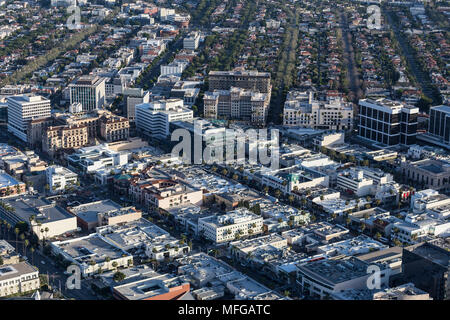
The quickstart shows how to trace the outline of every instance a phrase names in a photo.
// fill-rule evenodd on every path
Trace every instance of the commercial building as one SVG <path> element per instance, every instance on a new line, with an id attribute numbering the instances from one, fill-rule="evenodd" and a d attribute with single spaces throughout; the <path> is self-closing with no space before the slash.
<path id="1" fill-rule="evenodd" d="M 190 249 L 187 243 L 171 236 L 168 232 L 154 224 L 143 218 L 139 218 L 118 224 L 113 224 L 102 226 L 97 228 L 97 233 L 103 236 L 109 242 L 125 251 L 136 256 L 145 257 L 159 261 L 181 257 L 189 253 Z"/>
<path id="2" fill-rule="evenodd" d="M 392 288 L 388 288 L 382 291 L 377 292 L 373 294 L 373 300 L 397 300 L 395 301 L 404 300 L 433 300 L 428 293 L 422 290 L 415 287 L 413 283 L 409 283 Z"/>
<path id="3" fill-rule="evenodd" d="M 158 209 L 167 210 L 173 207 L 181 206 L 187 204 L 201 205 L 203 200 L 203 193 L 201 189 L 193 187 L 186 183 L 179 181 L 168 179 L 160 179 L 162 180 L 151 181 L 148 186 L 145 187 L 143 191 L 144 195 L 144 204 L 151 209 Z"/>
<path id="4" fill-rule="evenodd" d="M 132 265 L 134 259 L 127 252 L 115 246 L 104 239 L 101 235 L 95 233 L 90 235 L 73 239 L 62 241 L 57 241 L 51 242 L 51 246 L 52 250 L 55 255 L 61 254 L 64 259 L 80 267 L 82 277 L 89 276 L 99 272 L 100 268 L 103 271 L 114 270 L 119 267 L 128 267 Z"/>
<path id="5" fill-rule="evenodd" d="M 75 217 L 65 210 L 54 203 L 35 195 L 28 195 L 17 197 L 4 199 L 3 202 L 6 206 L 0 206 L 0 217 L 6 220 L 12 225 L 14 225 L 19 222 L 24 222 L 30 225 L 32 230 L 41 241 L 44 238 L 48 239 L 65 233 L 77 230 L 77 222 Z"/>
<path id="6" fill-rule="evenodd" d="M 161 76 L 174 75 L 181 76 L 181 75 L 186 67 L 187 67 L 188 63 L 187 61 L 178 61 L 176 60 L 167 65 L 161 65 L 160 68 L 160 74 Z"/>
<path id="7" fill-rule="evenodd" d="M 367 289 L 367 285 L 370 274 L 368 271 L 369 264 L 354 257 L 340 257 L 335 259 L 330 259 L 306 262 L 297 264 L 297 282 L 305 294 L 322 299 L 330 298 L 335 294 L 345 290 L 352 290 Z M 381 288 L 386 288 L 389 283 L 389 275 L 390 270 L 381 265 L 376 264 L 380 269 Z"/>
<path id="8" fill-rule="evenodd" d="M 79 171 L 83 173 L 94 173 L 102 169 L 110 169 L 113 167 L 126 165 L 128 162 L 128 153 L 124 152 L 119 152 L 111 150 L 106 144 L 96 146 L 88 147 L 77 149 L 75 153 L 67 157 L 69 168 L 73 168 L 74 170 Z"/>
<path id="9" fill-rule="evenodd" d="M 14 178 L 2 170 L 0 170 L 0 198 L 15 195 L 22 194 L 26 192 L 26 187 L 25 183 L 18 181 Z"/>
<path id="10" fill-rule="evenodd" d="M 271 290 L 257 282 L 251 278 L 237 271 L 232 267 L 224 262 L 201 252 L 196 254 L 177 259 L 178 266 L 178 274 L 181 275 L 192 284 L 192 286 L 197 289 L 192 293 L 197 296 L 199 300 L 208 300 L 221 297 L 226 293 L 231 294 L 235 299 L 242 300 L 262 300 L 267 299 L 278 300 L 284 298 L 276 292 Z M 202 288 L 210 289 L 207 291 L 196 291 Z"/>
<path id="11" fill-rule="evenodd" d="M 245 236 L 258 234 L 263 232 L 263 218 L 250 212 L 244 208 L 240 208 L 219 216 L 212 216 L 199 219 L 198 224 L 199 234 L 208 239 L 216 243 L 221 243 L 231 241 Z"/>
<path id="12" fill-rule="evenodd" d="M 12 295 L 29 293 L 34 291 L 40 289 L 39 271 L 35 267 L 31 265 L 27 262 L 22 262 L 18 263 L 0 266 L 0 297 L 6 297 Z"/>
<path id="13" fill-rule="evenodd" d="M 124 99 L 126 102 L 126 117 L 131 121 L 135 121 L 135 106 L 139 104 L 148 103 L 149 101 L 150 95 L 149 91 L 145 91 L 141 88 L 125 88 L 123 92 Z"/>
<path id="14" fill-rule="evenodd" d="M 365 254 L 374 251 L 383 250 L 389 247 L 367 236 L 363 235 L 360 235 L 353 238 L 321 246 L 317 249 L 319 254 L 325 254 L 328 256 L 338 256 L 340 255 L 353 256 L 361 254 Z"/>
<path id="15" fill-rule="evenodd" d="M 130 126 L 129 121 L 127 118 L 122 117 L 111 114 L 103 114 L 99 119 L 99 134 L 102 139 L 107 142 L 114 142 L 123 140 L 127 140 L 129 137 L 129 130 Z"/>
<path id="16" fill-rule="evenodd" d="M 430 107 L 430 116 L 429 120 L 428 133 L 434 137 L 438 138 L 441 142 L 446 144 L 450 144 L 450 106 L 441 105 L 439 106 Z"/>
<path id="17" fill-rule="evenodd" d="M 89 143 L 88 128 L 84 125 L 63 125 L 59 126 L 50 126 L 43 132 L 42 137 L 42 150 L 48 154 L 48 155 L 53 156 L 58 152 L 62 150 L 72 149 L 76 149 L 84 146 Z"/>
<path id="18" fill-rule="evenodd" d="M 446 161 L 433 159 L 426 159 L 412 162 L 402 162 L 400 169 L 404 177 L 415 183 L 423 186 L 423 188 L 430 188 L 442 192 L 446 192 L 450 190 L 450 163 Z"/>
<path id="19" fill-rule="evenodd" d="M 102 108 L 105 103 L 105 85 L 106 79 L 96 76 L 82 76 L 73 82 L 74 83 L 69 84 L 70 96 L 70 104 L 77 102 L 81 103 L 83 111 L 88 112 L 93 110 Z"/>
<path id="20" fill-rule="evenodd" d="M 351 103 L 346 103 L 340 98 L 331 99 L 327 101 L 319 101 L 313 98 L 313 91 L 305 92 L 292 91 L 288 93 L 284 106 L 283 115 L 283 125 L 290 126 L 295 126 L 315 129 L 338 130 L 348 129 L 352 126 L 353 118 L 353 108 Z"/>
<path id="21" fill-rule="evenodd" d="M 113 296 L 118 300 L 179 300 L 189 294 L 190 290 L 190 284 L 185 281 L 183 277 L 167 274 L 157 275 L 143 279 L 120 285 L 113 287 Z"/>
<path id="22" fill-rule="evenodd" d="M 142 213 L 133 207 L 123 207 L 109 199 L 107 200 L 101 200 L 80 205 L 68 208 L 68 211 L 77 217 L 78 224 L 85 230 L 92 230 L 100 226 L 111 225 L 128 222 L 140 219 L 142 217 Z"/>
<path id="23" fill-rule="evenodd" d="M 27 135 L 28 121 L 38 118 L 49 117 L 51 112 L 50 100 L 40 96 L 17 95 L 19 96 L 12 96 L 7 98 L 8 110 L 8 132 L 10 132 L 23 141 L 27 143 Z"/>
<path id="24" fill-rule="evenodd" d="M 372 193 L 373 180 L 364 177 L 364 172 L 361 170 L 348 170 L 343 172 L 342 172 L 337 175 L 337 187 L 347 192 L 350 192 L 359 196 L 365 196 Z"/>
<path id="25" fill-rule="evenodd" d="M 185 107 L 182 99 L 168 99 L 166 100 L 161 100 L 140 104 L 135 107 L 136 114 L 135 118 L 137 130 L 146 135 L 159 138 L 166 138 L 169 134 L 169 126 L 171 122 L 185 120 L 193 119 L 193 111 Z"/>
<path id="26" fill-rule="evenodd" d="M 326 187 L 329 185 L 329 176 L 318 171 L 297 165 L 290 167 L 266 172 L 262 173 L 262 179 L 261 183 L 270 187 L 275 190 L 277 189 L 286 194 L 290 193 L 295 189 L 305 189 L 314 187 L 320 185 Z"/>
<path id="27" fill-rule="evenodd" d="M 406 281 L 411 282 L 418 288 L 427 292 L 435 300 L 450 300 L 450 270 L 449 266 L 450 256 L 450 252 L 439 246 L 429 243 L 421 243 L 419 244 L 404 248 L 403 253 L 402 269 Z"/>
<path id="28" fill-rule="evenodd" d="M 53 165 L 46 168 L 46 172 L 47 182 L 49 186 L 49 190 L 52 192 L 63 191 L 67 187 L 76 185 L 78 181 L 78 175 L 65 167 Z"/>
<path id="29" fill-rule="evenodd" d="M 19 254 L 16 253 L 14 247 L 11 245 L 5 240 L 0 240 L 0 259 L 2 260 L 3 264 L 4 265 L 20 263 L 20 258 Z"/>
<path id="30" fill-rule="evenodd" d="M 383 98 L 375 100 L 367 99 L 359 100 L 359 124 L 358 133 L 360 137 L 385 145 L 408 145 L 415 144 L 417 132 L 417 116 L 420 109 L 410 106 L 406 106 L 398 102 L 393 101 Z"/>

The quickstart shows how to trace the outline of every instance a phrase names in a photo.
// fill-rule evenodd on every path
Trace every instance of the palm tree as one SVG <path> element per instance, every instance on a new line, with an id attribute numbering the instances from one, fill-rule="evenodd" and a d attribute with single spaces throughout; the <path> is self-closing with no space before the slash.
<path id="1" fill-rule="evenodd" d="M 32 255 L 32 264 L 34 264 L 34 253 L 35 249 L 36 248 L 32 247 L 31 246 L 30 251 Z"/>
<path id="2" fill-rule="evenodd" d="M 294 196 L 292 195 L 293 194 L 289 195 L 288 199 L 290 203 L 291 204 L 292 204 L 294 200 Z"/>
<path id="3" fill-rule="evenodd" d="M 26 257 L 26 250 L 29 244 L 29 240 L 27 239 L 25 239 L 24 242 L 24 254 Z"/>
<path id="4" fill-rule="evenodd" d="M 18 251 L 18 246 L 17 248 L 18 242 L 18 236 L 20 231 L 17 227 L 16 229 L 15 227 L 14 232 L 16 235 L 16 251 Z"/>

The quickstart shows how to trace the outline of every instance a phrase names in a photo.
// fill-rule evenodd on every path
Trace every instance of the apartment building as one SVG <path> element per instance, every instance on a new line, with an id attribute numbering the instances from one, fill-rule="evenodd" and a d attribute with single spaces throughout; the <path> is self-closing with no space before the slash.
<path id="1" fill-rule="evenodd" d="M 287 126 L 296 126 L 315 129 L 338 130 L 348 129 L 351 128 L 353 119 L 353 108 L 351 103 L 344 102 L 342 98 L 329 99 L 328 101 L 319 101 L 314 99 L 314 93 L 311 91 L 306 92 L 292 91 L 288 93 L 284 106 L 283 115 L 283 124 Z"/>
<path id="2" fill-rule="evenodd" d="M 164 100 L 159 100 L 148 103 L 139 104 L 135 106 L 136 115 L 135 117 L 137 130 L 146 135 L 159 138 L 166 138 L 169 134 L 169 126 L 171 122 L 183 120 L 188 120 L 193 118 L 193 111 L 185 107 L 182 99 L 166 99 Z"/>
<path id="3" fill-rule="evenodd" d="M 208 75 L 209 83 L 209 91 L 220 90 L 229 90 L 234 87 L 250 90 L 257 92 L 264 93 L 268 94 L 270 98 L 270 95 L 272 86 L 271 85 L 271 78 L 270 73 L 254 71 L 247 71 L 210 71 Z"/>
<path id="4" fill-rule="evenodd" d="M 21 262 L 19 263 L 0 266 L 0 297 L 6 297 L 12 295 L 29 293 L 34 291 L 40 289 L 39 271 L 35 267 L 31 265 L 27 262 Z"/>
<path id="5" fill-rule="evenodd" d="M 198 226 L 199 234 L 208 239 L 218 244 L 221 243 L 235 240 L 241 237 L 258 234 L 263 232 L 263 217 L 254 214 L 244 208 L 238 208 L 237 210 L 231 211 L 224 215 L 201 218 L 198 221 Z"/>
<path id="6" fill-rule="evenodd" d="M 399 102 L 392 101 L 384 98 L 375 100 L 369 99 L 363 99 L 359 101 L 359 124 L 358 133 L 360 137 L 386 145 L 408 145 L 415 144 L 417 132 L 417 116 L 419 112 L 418 108 L 410 106 L 406 106 Z"/>
<path id="7" fill-rule="evenodd" d="M 10 132 L 26 143 L 28 139 L 27 133 L 28 125 L 28 121 L 38 118 L 50 117 L 51 111 L 50 100 L 47 99 L 41 96 L 19 95 L 15 96 L 7 97 L 8 125 L 8 132 Z"/>
<path id="8" fill-rule="evenodd" d="M 267 118 L 270 98 L 267 94 L 235 87 L 232 87 L 228 90 L 215 90 L 211 92 L 206 92 L 203 99 L 204 101 L 204 113 L 206 118 L 221 119 L 232 119 L 248 121 L 255 123 L 264 123 Z"/>
<path id="9" fill-rule="evenodd" d="M 73 82 L 74 83 L 69 84 L 70 96 L 70 104 L 77 102 L 81 103 L 83 111 L 88 112 L 93 110 L 102 108 L 105 103 L 105 85 L 106 79 L 96 76 L 82 76 Z"/>

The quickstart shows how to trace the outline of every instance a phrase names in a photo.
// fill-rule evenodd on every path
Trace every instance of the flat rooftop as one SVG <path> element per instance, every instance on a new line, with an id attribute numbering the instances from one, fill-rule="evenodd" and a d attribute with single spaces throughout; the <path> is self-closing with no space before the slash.
<path id="1" fill-rule="evenodd" d="M 120 205 L 109 199 L 104 200 L 78 205 L 80 206 L 72 207 L 68 210 L 74 214 L 82 219 L 87 222 L 93 222 L 98 221 L 98 213 L 106 213 L 110 211 L 114 211 L 119 210 L 122 208 Z"/>
<path id="2" fill-rule="evenodd" d="M 108 257 L 112 260 L 120 258 L 124 255 L 129 255 L 124 251 L 108 243 L 97 234 L 93 234 L 88 236 L 66 241 L 54 242 L 53 244 L 61 249 L 66 254 L 81 264 L 86 263 L 92 260 L 98 263 L 105 261 L 106 257 Z"/>
<path id="3" fill-rule="evenodd" d="M 297 267 L 299 271 L 308 275 L 312 275 L 322 281 L 331 285 L 335 285 L 343 282 L 362 277 L 367 276 L 367 270 L 368 264 L 353 257 L 348 257 L 340 259 L 334 259 L 315 261 L 307 263 L 298 264 Z"/>
<path id="4" fill-rule="evenodd" d="M 64 209 L 49 201 L 48 200 L 37 195 L 22 195 L 20 196 L 1 200 L 15 209 L 14 214 L 16 216 L 22 221 L 29 222 L 29 218 L 33 215 L 35 216 L 37 222 L 46 223 L 54 221 L 57 221 L 69 218 L 73 218 L 73 215 L 68 212 Z"/>
<path id="5" fill-rule="evenodd" d="M 428 243 L 423 243 L 405 248 L 407 250 L 437 264 L 447 267 L 449 266 L 450 256 L 450 252 L 439 246 Z"/>
<path id="6" fill-rule="evenodd" d="M 21 275 L 29 274 L 34 272 L 38 272 L 38 270 L 27 262 L 19 262 L 21 263 L 8 265 L 0 266 L 0 281 L 2 281 L 18 277 Z"/>
<path id="7" fill-rule="evenodd" d="M 187 283 L 182 277 L 176 276 L 169 274 L 158 274 L 153 277 L 136 281 L 122 285 L 114 287 L 114 290 L 123 296 L 130 300 L 140 300 L 147 299 L 164 294 L 169 292 L 170 288 L 178 287 L 182 285 Z"/>
<path id="8" fill-rule="evenodd" d="M 10 174 L 0 172 L 0 189 L 10 187 L 10 188 L 23 183 L 16 180 L 16 179 L 9 175 Z"/>

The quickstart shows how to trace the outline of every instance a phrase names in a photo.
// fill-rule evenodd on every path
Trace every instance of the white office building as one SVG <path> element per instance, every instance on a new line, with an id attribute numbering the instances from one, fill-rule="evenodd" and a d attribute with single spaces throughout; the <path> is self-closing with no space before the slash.
<path id="1" fill-rule="evenodd" d="M 105 94 L 106 96 L 105 85 L 106 79 L 95 76 L 82 76 L 75 81 L 69 85 L 70 95 L 70 103 L 72 104 L 78 102 L 82 104 L 82 110 L 87 112 L 101 108 L 105 103 Z"/>
<path id="2" fill-rule="evenodd" d="M 159 100 L 147 103 L 136 105 L 135 110 L 136 114 L 135 119 L 136 123 L 136 127 L 142 134 L 154 137 L 163 138 L 169 136 L 169 126 L 171 122 L 193 119 L 193 111 L 185 107 L 182 99 L 167 99 L 165 100 Z"/>
<path id="3" fill-rule="evenodd" d="M 33 119 L 50 116 L 51 112 L 50 100 L 40 96 L 16 95 L 18 96 L 12 96 L 7 98 L 8 114 L 8 131 L 12 133 L 21 140 L 27 143 L 27 129 L 28 121 Z"/>
<path id="4" fill-rule="evenodd" d="M 46 170 L 47 185 L 48 183 L 51 192 L 53 193 L 65 190 L 66 186 L 73 186 L 77 183 L 78 179 L 78 175 L 65 167 L 53 165 L 48 167 Z"/>
<path id="5" fill-rule="evenodd" d="M 161 72 L 160 74 L 161 76 L 172 75 L 181 75 L 188 64 L 186 61 L 175 61 L 167 65 L 161 65 L 160 70 L 161 68 Z"/>
<path id="6" fill-rule="evenodd" d="M 364 176 L 364 170 L 347 170 L 342 172 L 337 175 L 337 187 L 343 191 L 350 192 L 360 197 L 368 195 L 373 193 L 373 180 Z"/>
<path id="7" fill-rule="evenodd" d="M 193 32 L 188 36 L 183 39 L 183 48 L 189 50 L 195 50 L 198 48 L 200 40 L 200 34 L 197 32 Z"/>
<path id="8" fill-rule="evenodd" d="M 262 217 L 252 213 L 244 208 L 240 208 L 224 215 L 201 218 L 198 221 L 198 226 L 199 234 L 206 238 L 216 243 L 221 243 L 235 240 L 241 237 L 258 234 L 263 232 L 263 219 Z"/>

